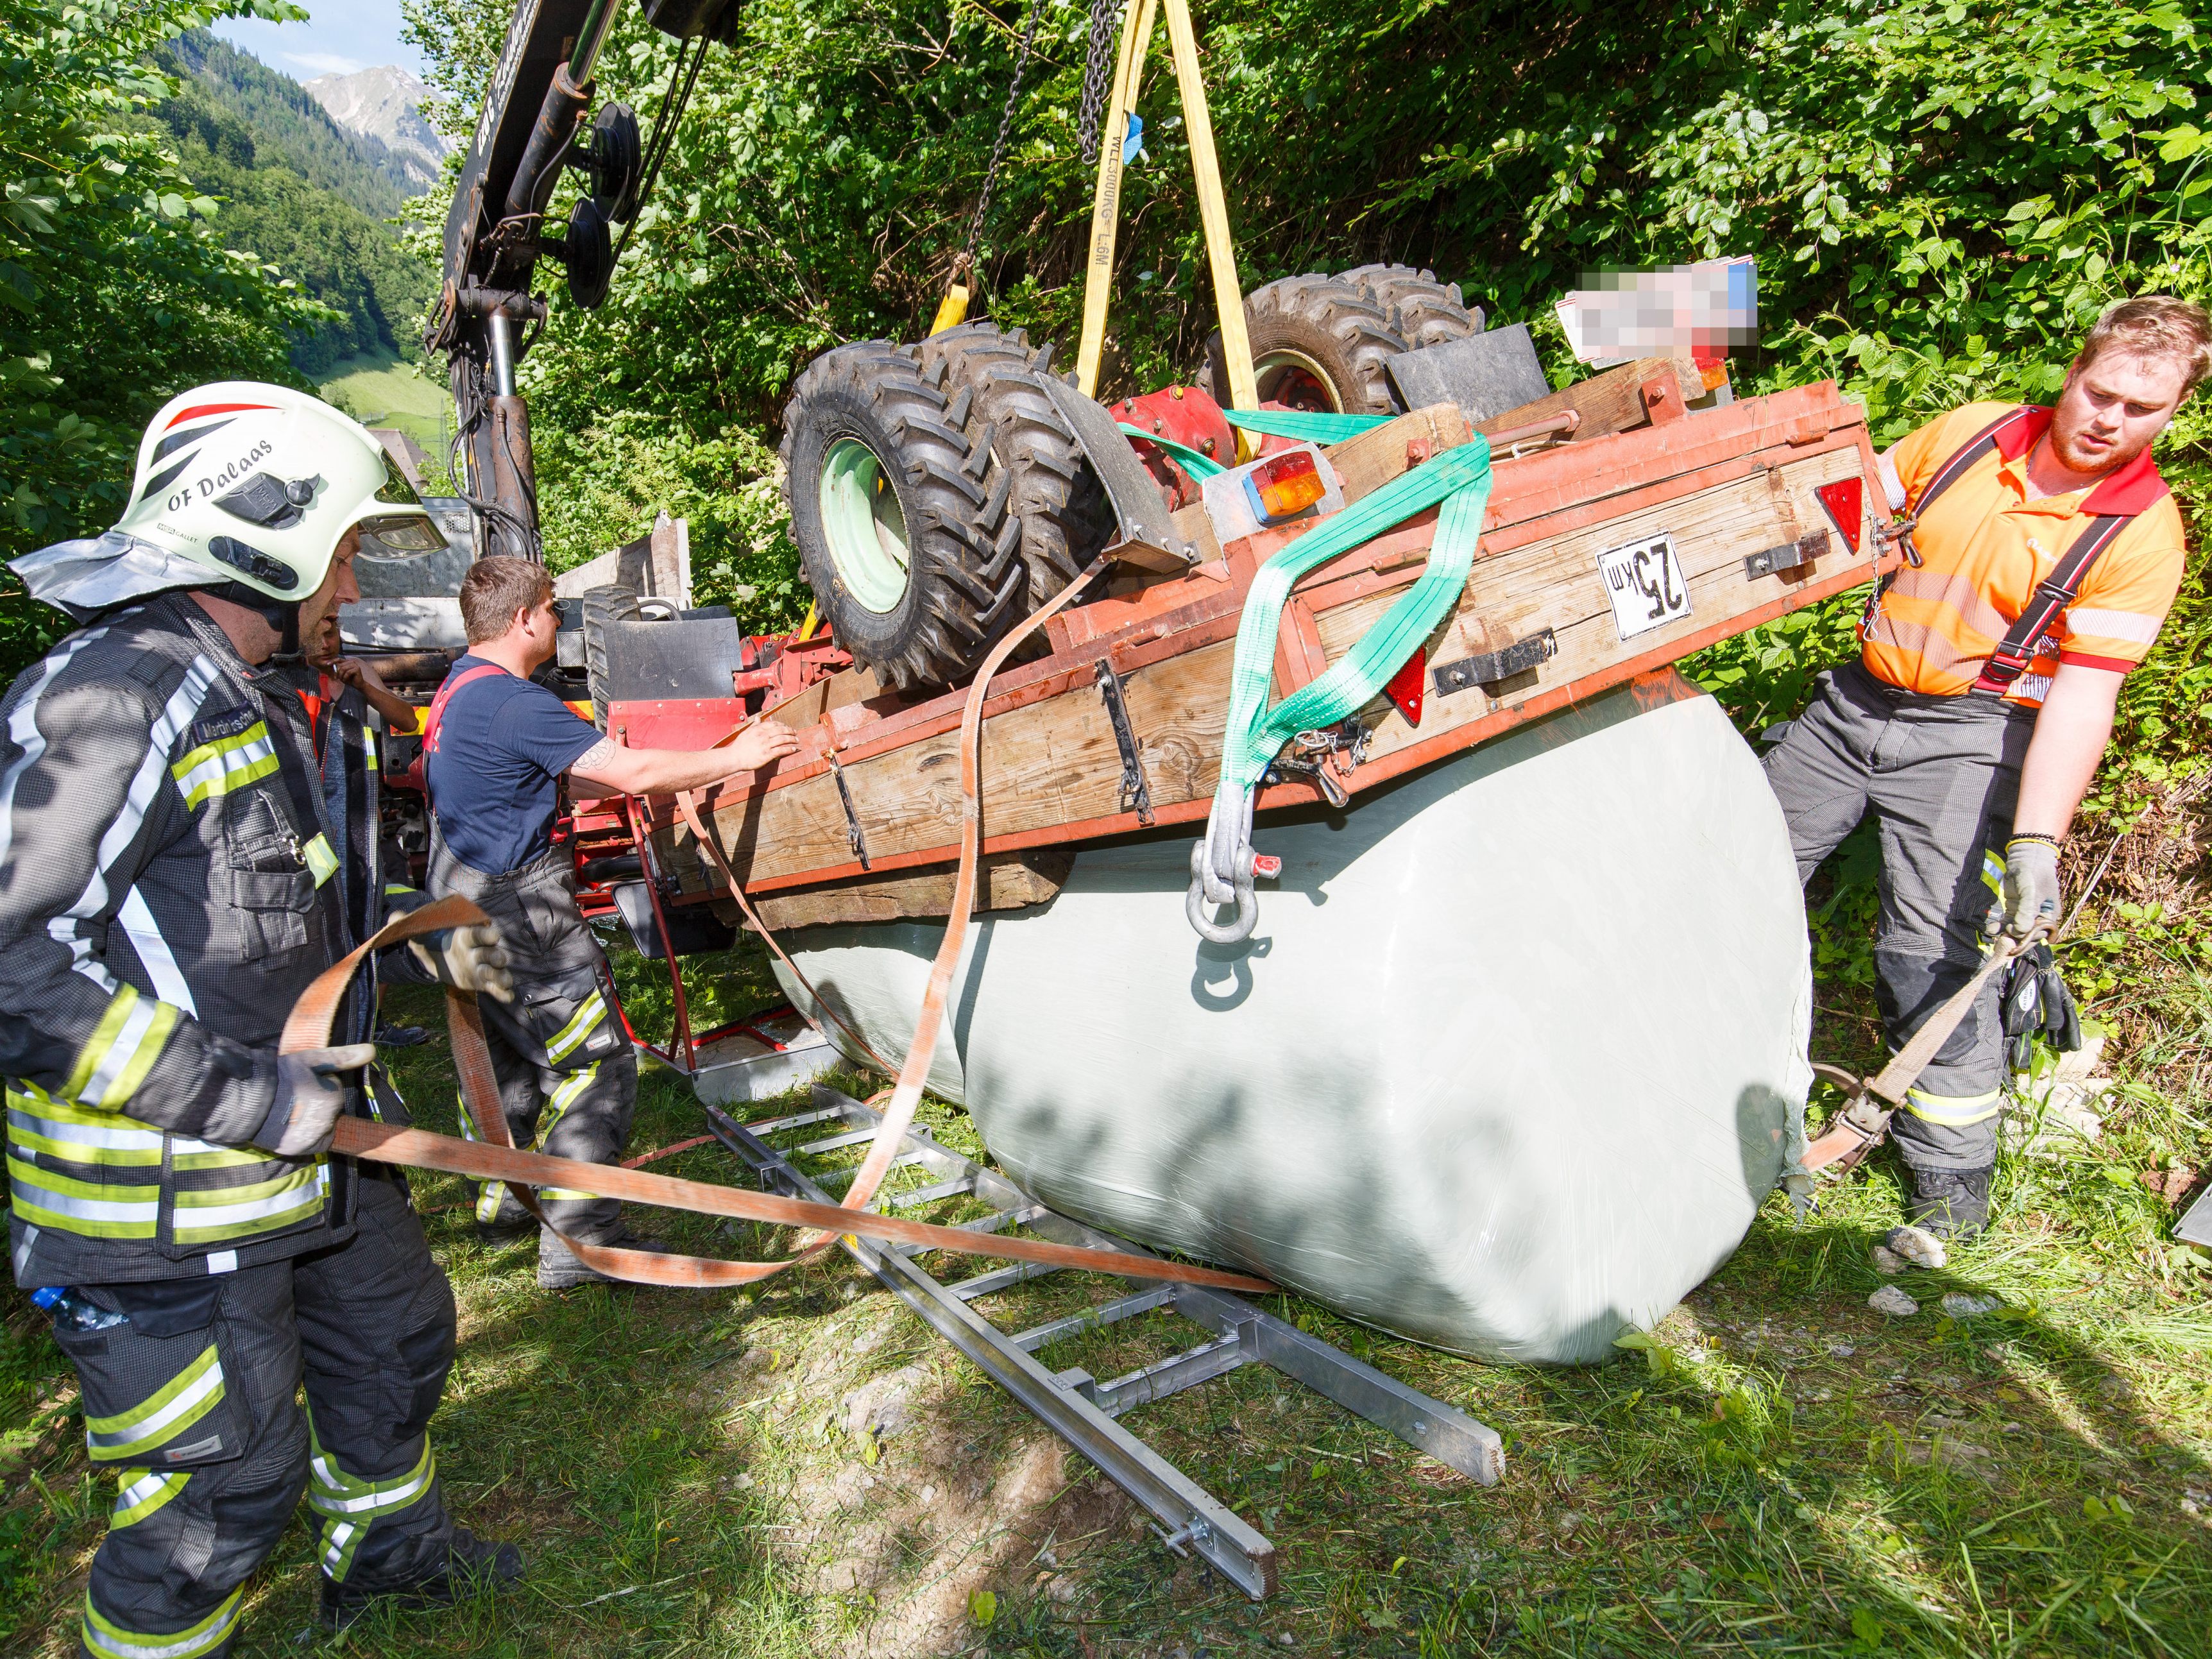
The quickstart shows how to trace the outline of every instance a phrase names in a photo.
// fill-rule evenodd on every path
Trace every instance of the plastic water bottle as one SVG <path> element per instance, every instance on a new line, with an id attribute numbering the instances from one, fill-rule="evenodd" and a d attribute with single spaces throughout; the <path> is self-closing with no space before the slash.
<path id="1" fill-rule="evenodd" d="M 52 1313 L 58 1324 L 75 1330 L 93 1331 L 111 1328 L 128 1322 L 128 1315 L 102 1309 L 71 1288 L 54 1286 L 36 1288 L 31 1294 L 34 1304 Z"/>

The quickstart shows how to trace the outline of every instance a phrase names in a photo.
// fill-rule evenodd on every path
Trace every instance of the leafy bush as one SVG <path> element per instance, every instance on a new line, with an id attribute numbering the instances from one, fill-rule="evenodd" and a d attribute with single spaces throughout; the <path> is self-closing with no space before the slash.
<path id="1" fill-rule="evenodd" d="M 216 15 L 305 15 L 282 0 L 237 0 L 220 7 L 167 0 L 0 0 L 0 558 L 104 526 L 124 507 L 140 431 L 163 399 L 198 382 L 234 377 L 288 380 L 287 337 L 331 315 L 254 258 L 224 249 L 208 224 L 217 205 L 194 188 L 170 149 L 137 118 L 173 89 L 144 60 L 159 43 Z M 0 677 L 11 677 L 54 629 L 10 581 L 0 589 Z"/>
<path id="2" fill-rule="evenodd" d="M 1434 266 L 1502 319 L 1549 323 L 1549 303 L 1590 270 L 1750 252 L 1760 258 L 1766 338 L 1735 366 L 1753 391 L 1832 376 L 1864 400 L 1881 442 L 1967 397 L 2046 395 L 2086 323 L 2112 298 L 2148 289 L 2205 292 L 2207 191 L 2197 108 L 2210 64 L 2193 15 L 2170 5 L 2062 3 L 2029 15 L 1991 0 L 1521 7 L 1322 0 L 1220 0 L 1200 18 L 1208 90 L 1247 288 L 1279 274 L 1395 257 Z M 598 431 L 620 412 L 701 458 L 730 429 L 773 426 L 795 369 L 829 343 L 867 336 L 912 338 L 927 326 L 967 232 L 1010 76 L 1021 7 L 942 9 L 912 0 L 760 0 L 744 9 L 736 51 L 714 50 L 605 309 L 586 317 L 563 303 L 525 373 L 538 433 Z M 1088 8 L 1045 0 L 1036 53 L 983 242 L 983 301 L 1000 320 L 1073 346 L 1092 179 L 1075 131 Z M 1192 372 L 1212 323 L 1212 299 L 1163 29 L 1139 99 L 1152 161 L 1128 173 L 1106 381 L 1133 387 Z M 448 132 L 469 131 L 506 27 L 506 0 L 408 0 L 413 39 L 431 58 Z M 1813 655 L 1841 640 L 1832 619 L 1767 635 L 1729 659 L 1753 702 L 1784 713 Z M 601 59 L 601 94 L 656 110 L 677 58 L 676 45 L 629 20 Z M 641 532 L 645 502 L 586 536 L 600 547 Z M 568 462 L 540 463 L 548 500 L 568 488 Z M 2202 430 L 2190 424 L 2168 447 L 2196 467 Z"/>

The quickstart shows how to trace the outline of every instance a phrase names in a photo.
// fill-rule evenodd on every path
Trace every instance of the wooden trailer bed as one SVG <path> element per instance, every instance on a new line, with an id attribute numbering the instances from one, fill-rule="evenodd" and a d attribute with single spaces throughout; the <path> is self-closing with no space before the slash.
<path id="1" fill-rule="evenodd" d="M 1873 576 L 1887 520 L 1862 410 L 1825 383 L 1698 412 L 1655 401 L 1650 425 L 1514 456 L 1499 452 L 1482 539 L 1457 611 L 1426 642 L 1417 715 L 1380 698 L 1359 716 L 1371 734 L 1358 765 L 1329 761 L 1334 782 L 1355 808 L 1358 793 Z M 1186 574 L 1116 589 L 1047 623 L 1049 654 L 1002 672 L 984 708 L 981 908 L 1034 904 L 1056 891 L 1074 846 L 1158 825 L 1203 824 L 1216 787 L 1237 626 L 1255 569 L 1308 526 L 1285 526 L 1216 548 L 1202 507 L 1176 514 L 1177 530 L 1200 545 L 1203 562 Z M 803 731 L 800 754 L 713 799 L 710 827 L 772 927 L 945 914 L 961 814 L 957 745 L 963 692 L 915 705 L 866 696 L 872 682 L 851 669 L 794 698 L 778 713 Z M 1286 605 L 1276 654 L 1274 696 L 1284 696 L 1342 656 L 1421 571 L 1437 520 L 1431 509 L 1309 574 Z M 1471 434 L 1458 408 L 1443 405 L 1406 416 L 1328 451 L 1352 501 Z M 702 746 L 732 731 L 743 714 L 737 700 L 615 703 L 609 732 L 638 745 Z M 641 806 L 653 870 L 673 902 L 714 901 L 722 884 L 666 800 Z M 1102 675 L 1111 668 L 1149 799 L 1134 803 Z M 1260 811 L 1322 801 L 1320 781 L 1293 777 L 1261 790 Z M 1607 591 L 1605 566 L 1625 574 L 1626 605 Z M 1827 504 L 1814 491 L 1841 483 Z"/>

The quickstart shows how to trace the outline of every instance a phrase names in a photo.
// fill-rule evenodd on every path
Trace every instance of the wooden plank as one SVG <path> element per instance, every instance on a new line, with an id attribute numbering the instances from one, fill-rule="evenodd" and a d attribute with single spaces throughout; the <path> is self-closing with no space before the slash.
<path id="1" fill-rule="evenodd" d="M 1582 416 L 1581 422 L 1568 441 L 1578 443 L 1648 425 L 1650 422 L 1641 392 L 1645 381 L 1668 375 L 1675 380 L 1685 404 L 1705 395 L 1702 378 L 1692 360 L 1656 356 L 1639 359 L 1599 374 L 1479 424 L 1474 429 L 1486 435 L 1543 420 L 1573 409 Z"/>
<path id="2" fill-rule="evenodd" d="M 1855 473 L 1860 459 L 1852 449 L 1817 453 L 1615 520 L 1478 560 L 1456 616 L 1430 646 L 1431 665 L 1502 647 L 1551 628 L 1559 645 L 1554 659 L 1488 691 L 1477 686 L 1439 696 L 1431 684 L 1419 737 L 1426 738 L 1462 721 L 1514 707 L 1542 692 L 1583 679 L 1624 657 L 1668 649 L 1713 623 L 1803 589 L 1821 577 L 1869 566 L 1865 554 L 1853 555 L 1832 533 L 1829 551 L 1798 571 L 1746 581 L 1743 558 L 1802 535 L 1802 526 L 1823 522 L 1812 493 L 1817 486 Z M 1597 564 L 1597 553 L 1662 531 L 1672 533 L 1690 598 L 1690 615 L 1626 641 L 1620 638 Z M 1385 592 L 1327 612 L 1319 619 L 1324 651 L 1333 662 L 1348 651 L 1396 597 Z M 1370 759 L 1381 760 L 1417 739 L 1396 708 L 1378 698 L 1365 715 L 1375 732 Z"/>
<path id="3" fill-rule="evenodd" d="M 997 836 L 1119 813 L 1121 762 L 1111 725 L 1096 690 L 1085 688 L 987 721 L 982 731 L 983 833 Z M 1234 635 L 1130 673 L 1124 679 L 1125 702 L 1155 803 L 1210 797 L 1218 774 Z M 957 730 L 944 732 L 844 769 L 872 860 L 945 847 L 956 836 L 960 812 Z M 715 833 L 748 884 L 850 861 L 846 824 L 833 778 L 820 775 L 793 785 L 714 803 Z M 666 838 L 664 865 L 688 890 L 703 890 L 710 883 L 680 826 Z"/>
<path id="4" fill-rule="evenodd" d="M 910 917 L 942 916 L 950 911 L 957 866 L 945 865 L 898 872 L 881 878 L 866 876 L 799 891 L 762 895 L 754 903 L 765 926 L 778 931 L 817 926 L 887 921 Z M 1075 858 L 1072 850 L 1041 849 L 984 857 L 979 861 L 976 910 L 986 911 L 1017 908 L 1048 902 L 1064 884 Z M 734 925 L 741 920 L 736 902 L 724 896 L 712 902 L 716 916 Z"/>
<path id="5" fill-rule="evenodd" d="M 824 717 L 831 687 L 836 681 L 852 674 L 854 671 L 847 669 L 810 684 L 784 702 L 767 710 L 768 716 L 780 720 L 795 729 L 801 729 L 820 723 Z"/>
<path id="6" fill-rule="evenodd" d="M 1445 450 L 1468 442 L 1473 434 L 1462 410 L 1456 404 L 1442 404 L 1412 412 L 1325 450 L 1325 454 L 1340 476 L 1347 506 Z"/>

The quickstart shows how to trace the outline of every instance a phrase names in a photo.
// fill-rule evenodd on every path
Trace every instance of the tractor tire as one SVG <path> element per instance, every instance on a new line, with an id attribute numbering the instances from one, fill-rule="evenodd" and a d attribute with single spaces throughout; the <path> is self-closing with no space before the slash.
<path id="1" fill-rule="evenodd" d="M 1383 366 L 1388 359 L 1407 349 L 1394 308 L 1379 301 L 1358 284 L 1322 275 L 1305 275 L 1279 279 L 1254 291 L 1245 301 L 1246 325 L 1261 402 L 1317 411 L 1392 416 L 1404 411 Z M 1231 401 L 1225 361 L 1218 330 L 1209 337 L 1206 365 L 1196 382 L 1225 408 Z"/>
<path id="2" fill-rule="evenodd" d="M 588 693 L 593 706 L 593 721 L 603 732 L 606 730 L 610 687 L 608 623 L 641 621 L 641 609 L 639 595 L 625 586 L 610 585 L 587 589 L 580 597 L 581 621 Z"/>
<path id="3" fill-rule="evenodd" d="M 1051 346 L 1032 350 L 1022 329 L 1005 332 L 990 322 L 978 321 L 958 325 L 921 340 L 914 349 L 926 379 L 950 397 L 970 393 L 969 443 L 985 443 L 1011 478 L 1010 509 L 1020 523 L 1020 554 L 1027 572 L 1027 608 L 1034 611 L 1057 595 L 1106 544 L 1114 524 L 1103 489 L 1041 382 L 1051 371 Z"/>
<path id="4" fill-rule="evenodd" d="M 927 382 L 912 353 L 882 340 L 842 346 L 821 356 L 799 376 L 787 409 L 781 451 L 793 534 L 815 600 L 839 643 L 890 690 L 908 697 L 937 694 L 966 678 L 994 641 L 1026 611 L 1027 574 L 1019 555 L 1020 522 L 1008 507 L 1012 475 L 997 463 L 988 443 L 972 443 L 968 434 L 974 394 L 962 388 L 949 393 Z"/>
<path id="5" fill-rule="evenodd" d="M 1399 331 L 1412 349 L 1465 339 L 1483 331 L 1486 322 L 1481 308 L 1465 304 L 1457 284 L 1439 283 L 1431 270 L 1399 264 L 1375 264 L 1345 271 L 1340 279 L 1359 286 L 1385 308 L 1396 307 Z"/>

